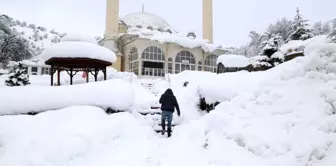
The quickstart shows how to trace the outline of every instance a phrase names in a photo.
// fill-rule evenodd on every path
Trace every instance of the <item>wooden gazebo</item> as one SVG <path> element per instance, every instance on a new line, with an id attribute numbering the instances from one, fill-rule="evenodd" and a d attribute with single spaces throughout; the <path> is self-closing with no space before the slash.
<path id="1" fill-rule="evenodd" d="M 45 62 L 46 64 L 51 66 L 50 77 L 51 75 L 51 85 L 52 87 L 54 83 L 54 79 L 53 75 L 57 70 L 57 84 L 59 87 L 60 83 L 60 75 L 61 71 L 65 71 L 69 74 L 70 78 L 70 85 L 74 84 L 73 83 L 73 78 L 79 70 L 87 73 L 86 80 L 86 82 L 89 82 L 89 73 L 91 73 L 94 77 L 96 82 L 99 71 L 102 71 L 104 75 L 104 80 L 106 80 L 106 67 L 112 65 L 112 63 L 110 62 L 96 59 L 86 58 L 65 58 L 55 57 L 50 59 Z"/>

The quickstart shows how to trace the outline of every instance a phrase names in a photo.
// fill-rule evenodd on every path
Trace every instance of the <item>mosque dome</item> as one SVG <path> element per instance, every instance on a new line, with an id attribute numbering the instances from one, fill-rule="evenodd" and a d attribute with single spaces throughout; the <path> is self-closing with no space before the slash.
<path id="1" fill-rule="evenodd" d="M 149 27 L 149 29 L 161 30 L 168 31 L 166 30 L 172 31 L 172 29 L 170 25 L 163 19 L 160 17 L 150 13 L 144 12 L 135 12 L 137 13 L 132 13 L 127 15 L 122 18 L 121 17 L 121 21 L 125 23 L 127 26 L 136 27 Z"/>

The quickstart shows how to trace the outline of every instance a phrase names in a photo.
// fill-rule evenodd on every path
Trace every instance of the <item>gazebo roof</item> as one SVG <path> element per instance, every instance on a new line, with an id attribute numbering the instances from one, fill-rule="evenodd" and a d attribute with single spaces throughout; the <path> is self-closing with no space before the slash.
<path id="1" fill-rule="evenodd" d="M 67 68 L 87 68 L 85 67 L 94 68 L 104 68 L 104 67 L 112 65 L 112 63 L 110 62 L 100 60 L 96 59 L 86 58 L 52 58 L 48 60 L 45 63 L 49 65 L 56 65 L 61 66 Z"/>
<path id="2" fill-rule="evenodd" d="M 42 59 L 47 63 L 45 64 L 50 64 L 52 61 L 57 62 L 51 59 L 58 59 L 57 61 L 61 60 L 62 59 L 68 61 L 72 59 L 72 60 L 79 59 L 76 61 L 83 61 L 84 58 L 86 62 L 89 59 L 99 61 L 103 63 L 110 64 L 116 61 L 116 56 L 113 51 L 112 51 L 107 48 L 94 44 L 86 42 L 72 41 L 65 41 L 67 42 L 62 42 L 55 44 L 48 48 L 43 51 L 41 55 Z"/>

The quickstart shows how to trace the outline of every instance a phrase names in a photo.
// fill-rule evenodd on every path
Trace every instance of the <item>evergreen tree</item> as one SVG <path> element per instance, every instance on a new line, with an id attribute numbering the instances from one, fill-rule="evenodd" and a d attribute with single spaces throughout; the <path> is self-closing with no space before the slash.
<path id="1" fill-rule="evenodd" d="M 276 54 L 278 50 L 280 45 L 280 41 L 282 38 L 281 36 L 268 33 L 265 33 L 264 37 L 269 38 L 260 44 L 259 48 L 261 48 L 260 57 L 258 60 L 260 63 L 260 64 L 265 66 L 266 67 L 272 67 L 283 62 L 284 61 L 284 57 L 283 54 L 278 52 L 278 54 Z"/>
<path id="2" fill-rule="evenodd" d="M 24 86 L 30 84 L 29 80 L 29 76 L 26 68 L 23 67 L 21 63 L 18 66 L 18 68 L 13 68 L 8 78 L 5 82 L 7 86 Z"/>
<path id="3" fill-rule="evenodd" d="M 287 41 L 294 40 L 305 40 L 310 38 L 314 36 L 311 29 L 309 28 L 309 24 L 306 22 L 309 20 L 304 20 L 300 14 L 299 11 L 298 7 L 297 10 L 297 14 L 294 18 L 294 20 L 291 26 L 290 31 L 290 35 Z"/>
<path id="4" fill-rule="evenodd" d="M 276 51 L 277 53 L 277 51 L 279 47 L 280 41 L 283 38 L 277 34 L 277 35 L 266 33 L 265 32 L 265 36 L 269 39 L 264 41 L 260 44 L 259 48 L 261 49 L 260 55 L 264 55 L 268 57 L 271 57 Z"/>
<path id="5" fill-rule="evenodd" d="M 332 22 L 332 27 L 330 35 L 329 33 L 329 38 L 330 38 L 332 42 L 336 43 L 336 20 L 335 18 Z"/>

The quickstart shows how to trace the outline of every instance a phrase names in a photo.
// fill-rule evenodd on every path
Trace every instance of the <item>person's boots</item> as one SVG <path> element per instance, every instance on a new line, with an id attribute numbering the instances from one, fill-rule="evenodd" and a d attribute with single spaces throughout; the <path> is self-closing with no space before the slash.
<path id="1" fill-rule="evenodd" d="M 161 134 L 164 135 L 165 133 L 165 123 L 163 123 L 161 124 L 162 128 Z"/>
<path id="2" fill-rule="evenodd" d="M 168 137 L 172 136 L 171 135 L 171 128 L 168 128 Z"/>

